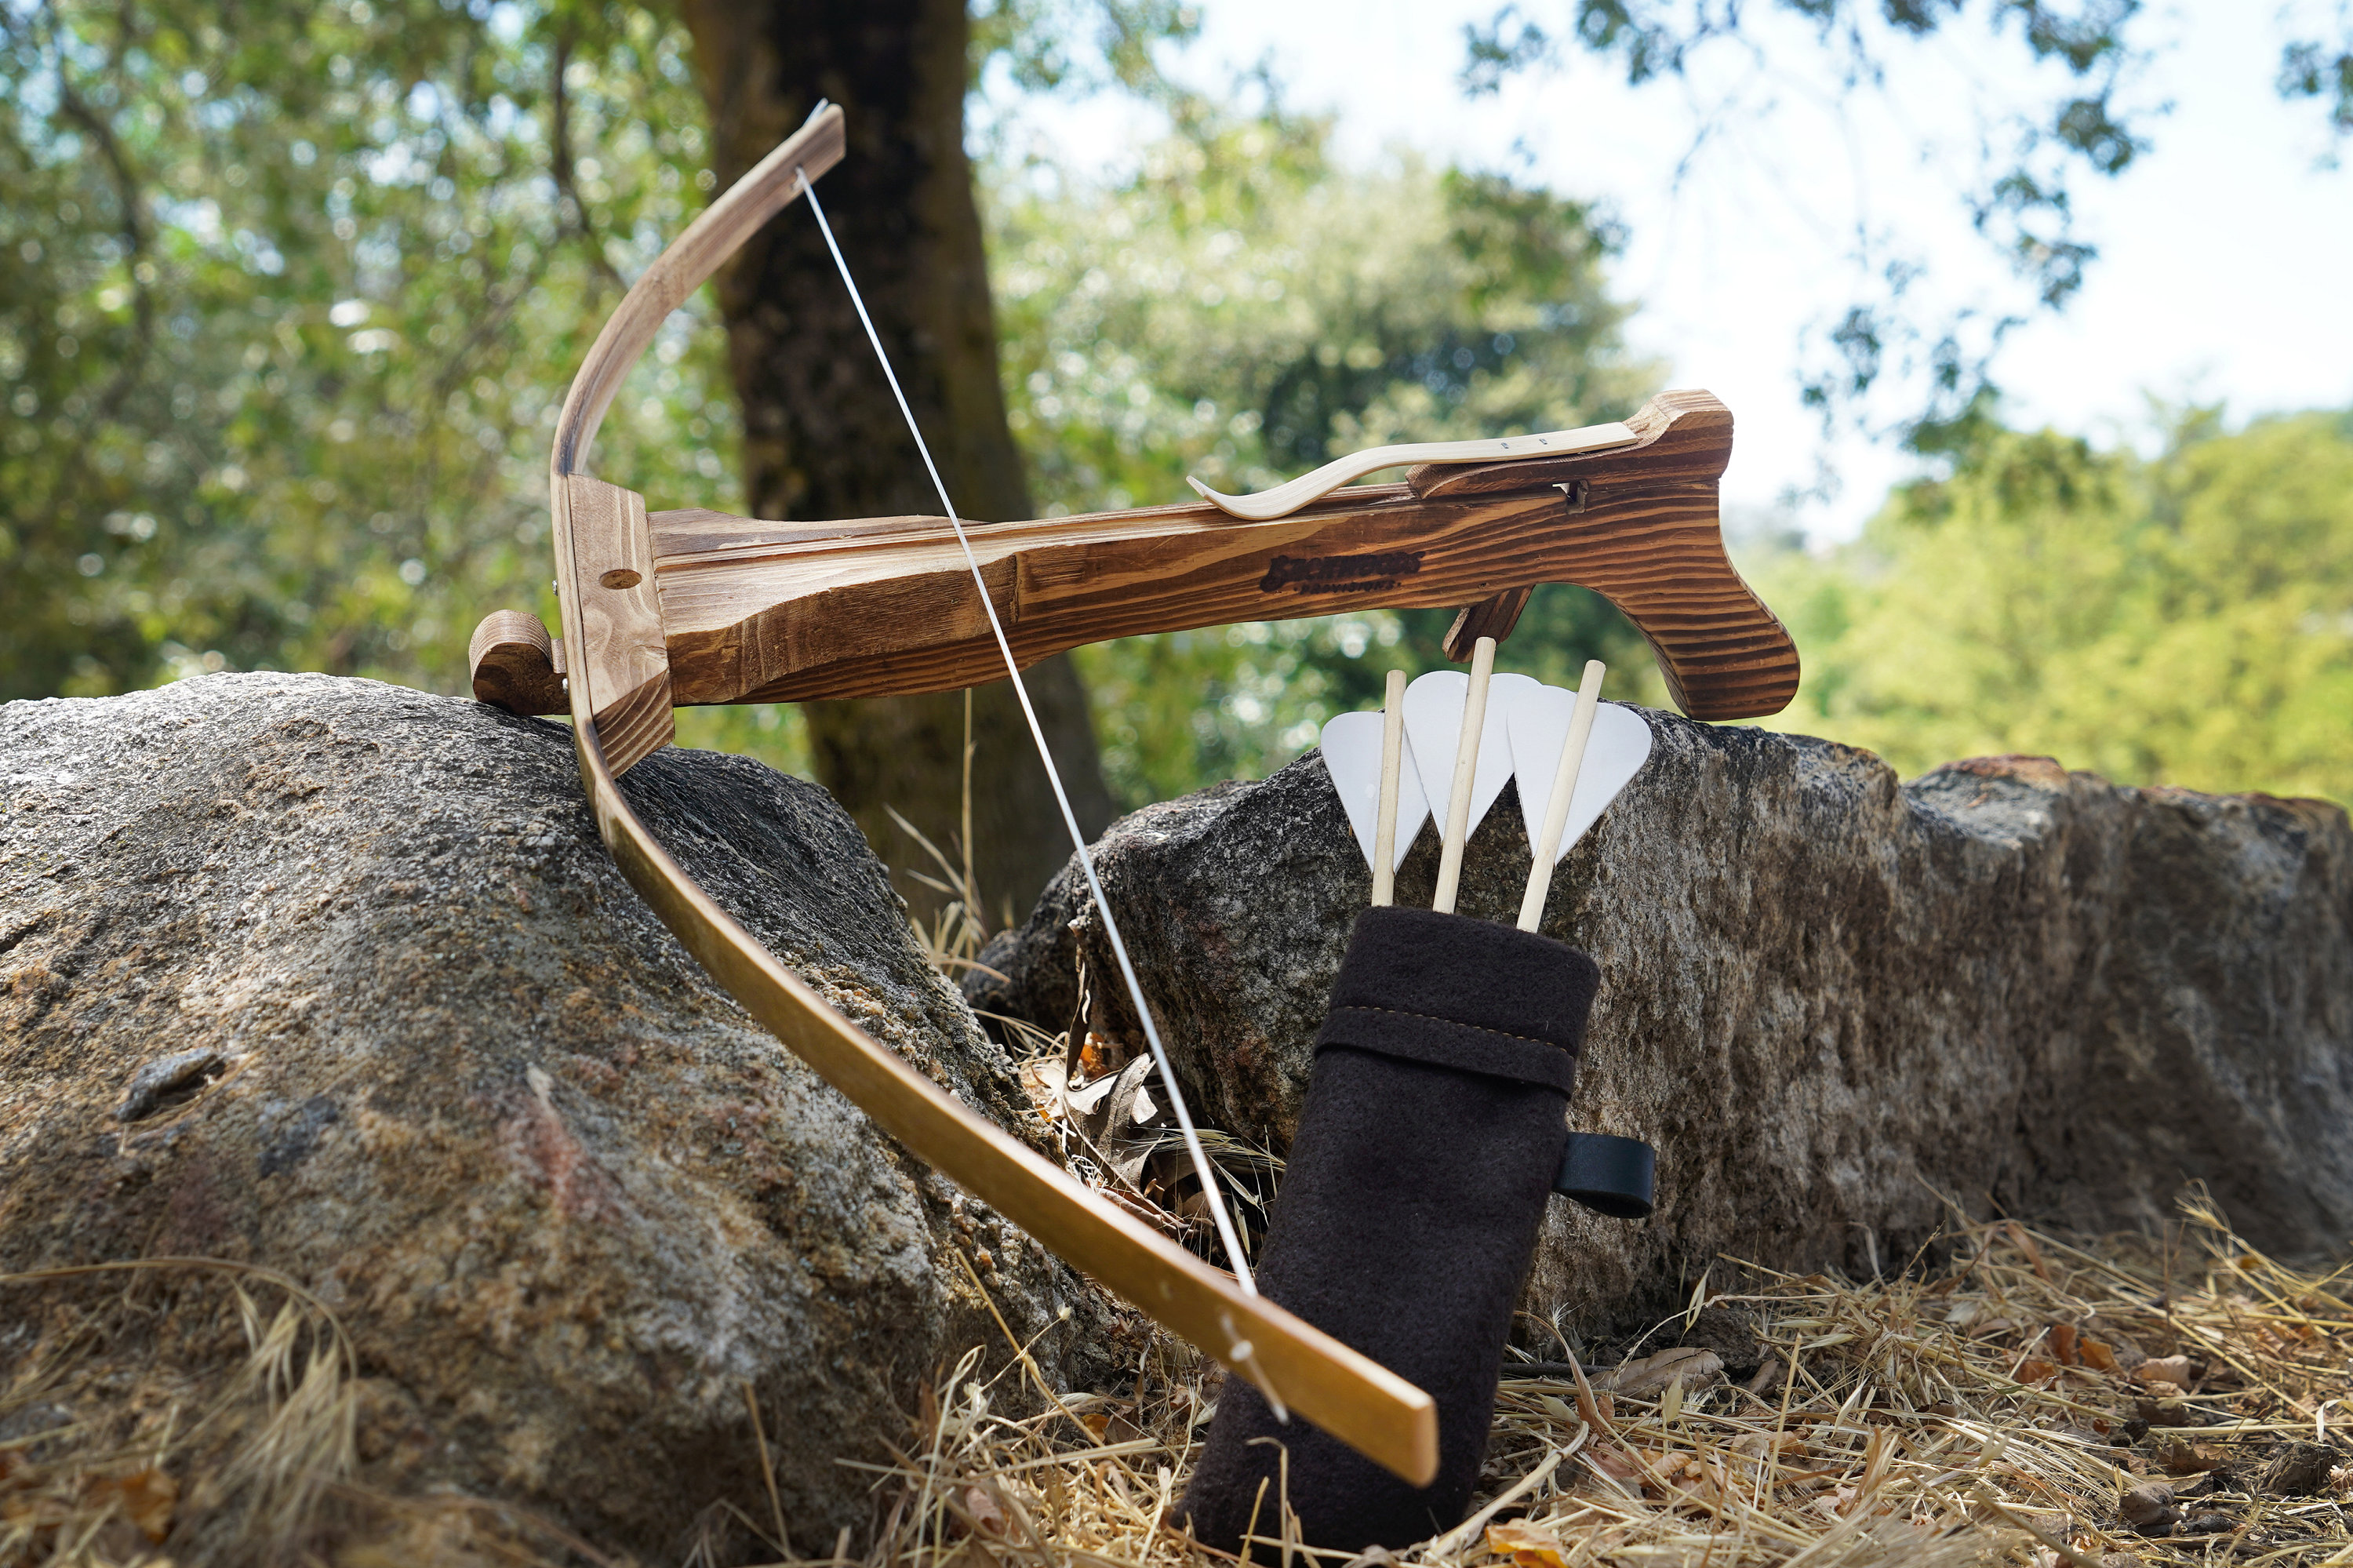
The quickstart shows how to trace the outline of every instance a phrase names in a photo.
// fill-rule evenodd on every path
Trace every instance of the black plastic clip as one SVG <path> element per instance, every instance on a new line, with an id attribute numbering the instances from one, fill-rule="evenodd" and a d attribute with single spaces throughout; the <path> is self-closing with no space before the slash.
<path id="1" fill-rule="evenodd" d="M 1646 1218 L 1653 1213 L 1656 1157 L 1653 1147 L 1641 1140 L 1601 1134 L 1572 1132 L 1552 1190 L 1599 1213 L 1623 1219 Z"/>

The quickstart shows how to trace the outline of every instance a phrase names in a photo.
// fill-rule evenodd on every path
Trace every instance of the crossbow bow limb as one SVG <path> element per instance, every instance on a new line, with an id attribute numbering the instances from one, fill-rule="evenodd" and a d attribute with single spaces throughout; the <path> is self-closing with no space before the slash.
<path id="1" fill-rule="evenodd" d="M 756 229 L 844 155 L 843 112 L 826 107 L 703 212 L 633 285 L 590 349 L 563 407 L 549 475 L 562 640 L 524 612 L 495 611 L 477 630 L 469 653 L 477 697 L 522 714 L 570 714 L 578 764 L 600 833 L 629 882 L 694 958 L 783 1043 L 908 1148 L 1052 1249 L 1286 1406 L 1418 1486 L 1436 1473 L 1437 1422 L 1430 1396 L 1098 1197 L 923 1075 L 837 1011 L 701 889 L 653 837 L 617 789 L 617 777 L 674 737 L 674 706 L 908 694 L 953 689 L 1002 677 L 996 647 L 947 519 L 918 516 L 820 523 L 760 522 L 698 509 L 648 513 L 642 496 L 586 472 L 586 453 L 617 388 L 665 319 Z M 1447 641 L 1459 658 L 1478 636 L 1507 634 L 1534 583 L 1573 580 L 1610 598 L 1648 638 L 1679 705 L 1697 718 L 1736 718 L 1775 713 L 1795 694 L 1799 662 L 1788 633 L 1735 572 L 1721 546 L 1716 492 L 1733 437 L 1730 411 L 1705 392 L 1662 393 L 1627 422 L 1631 443 L 1500 461 L 1419 465 L 1399 484 L 1342 488 L 1271 522 L 1242 522 L 1208 503 L 968 525 L 980 570 L 1019 663 L 1114 636 L 1372 608 L 1467 605 Z"/>

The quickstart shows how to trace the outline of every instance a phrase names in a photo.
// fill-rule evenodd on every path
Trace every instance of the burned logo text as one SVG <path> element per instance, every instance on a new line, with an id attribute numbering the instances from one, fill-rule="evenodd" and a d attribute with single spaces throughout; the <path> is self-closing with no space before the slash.
<path id="1" fill-rule="evenodd" d="M 1262 592 L 1307 594 L 1377 592 L 1394 588 L 1400 577 L 1419 572 L 1421 552 L 1389 552 L 1376 554 L 1297 557 L 1277 555 L 1258 585 Z"/>

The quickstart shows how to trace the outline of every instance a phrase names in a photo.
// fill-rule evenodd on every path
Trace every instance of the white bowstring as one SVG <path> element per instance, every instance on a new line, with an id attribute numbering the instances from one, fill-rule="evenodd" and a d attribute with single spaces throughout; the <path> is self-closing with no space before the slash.
<path id="1" fill-rule="evenodd" d="M 1211 1213 L 1240 1287 L 1253 1296 L 1257 1290 L 1211 1164 L 1201 1143 L 1097 873 L 966 534 L 914 418 L 805 169 L 797 169 L 801 192 L 810 207 L 958 540 L 1097 908 L 1101 911 L 1106 933 L 1211 1210 Z"/>

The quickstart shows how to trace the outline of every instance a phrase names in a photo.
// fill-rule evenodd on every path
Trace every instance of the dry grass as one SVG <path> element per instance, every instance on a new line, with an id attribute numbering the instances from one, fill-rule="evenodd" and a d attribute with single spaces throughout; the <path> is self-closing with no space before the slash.
<path id="1" fill-rule="evenodd" d="M 2353 1313 L 2339 1276 L 2301 1272 L 2254 1252 L 2194 1192 L 2165 1234 L 2073 1241 L 2008 1222 L 1953 1224 L 1951 1266 L 1929 1277 L 1858 1282 L 1738 1268 L 1753 1283 L 1727 1295 L 1701 1290 L 1651 1343 L 1730 1313 L 1752 1322 L 1764 1362 L 1742 1386 L 1723 1380 L 1718 1357 L 1700 1351 L 1635 1358 L 1588 1383 L 1570 1362 L 1506 1367 L 1480 1506 L 1462 1528 L 1395 1556 L 1411 1563 L 1809 1565 L 1949 1562 L 2353 1563 L 2340 1452 L 2293 1490 L 2296 1443 L 2332 1445 L 2353 1393 Z M 1165 1528 L 1215 1393 L 1212 1371 L 1182 1345 L 1162 1341 L 1128 1399 L 1063 1398 L 1032 1417 L 1000 1414 L 1008 1391 L 961 1372 L 947 1384 L 902 1461 L 876 1478 L 881 1536 L 860 1552 L 815 1561 L 891 1568 L 955 1564 L 1182 1565 L 1223 1561 Z M 2123 1522 L 2126 1493 L 2168 1482 L 2177 1494 L 2146 1536 Z M 1316 1555 L 1285 1541 L 1271 1504 L 1257 1561 L 1306 1568 Z"/>
<path id="2" fill-rule="evenodd" d="M 272 1270 L 216 1258 L 158 1258 L 0 1276 L 0 1319 L 13 1328 L 0 1406 L 0 1564 L 148 1562 L 183 1518 L 211 1518 L 223 1534 L 252 1539 L 294 1539 L 354 1466 L 355 1359 L 348 1338 L 330 1310 L 296 1282 Z M 145 1346 L 152 1374 L 129 1377 L 112 1351 L 126 1342 Z"/>
<path id="3" fill-rule="evenodd" d="M 2353 1418 L 2353 1284 L 2261 1255 L 2195 1191 L 2162 1234 L 2073 1239 L 1954 1212 L 1939 1266 L 1864 1282 L 1717 1261 L 1685 1306 L 1605 1368 L 1519 1358 L 1505 1366 L 1481 1495 L 1464 1525 L 1413 1548 L 1356 1561 L 1458 1567 L 1860 1568 L 1865 1564 L 2353 1563 L 2339 1430 Z M 522 1510 L 464 1497 L 385 1498 L 353 1481 L 354 1356 L 334 1316 L 290 1278 L 217 1259 L 162 1259 L 1 1277 L 0 1465 L 0 1564 L 165 1564 L 200 1520 L 216 1540 L 287 1543 L 270 1561 L 321 1563 L 301 1542 L 347 1542 L 329 1560 L 355 1568 L 416 1563 L 620 1564 L 630 1561 Z M 1057 1394 L 1024 1353 L 985 1379 L 978 1349 L 927 1394 L 892 1465 L 871 1471 L 874 1528 L 797 1568 L 1203 1568 L 1229 1561 L 1167 1528 L 1223 1374 L 1183 1343 L 1155 1333 L 1129 1388 L 1115 1396 Z M 1116 1200 L 1207 1247 L 1176 1185 L 1123 1176 L 1138 1147 L 1101 1150 L 1061 1124 L 1069 1162 Z M 925 842 L 951 900 L 923 940 L 951 976 L 975 963 L 983 935 L 971 871 Z M 1275 1498 L 1251 1559 L 1289 1568 L 1343 1559 L 1302 1548 Z M 1254 1197 L 1280 1171 L 1263 1151 L 1213 1145 L 1240 1197 Z M 1041 1110 L 1059 1103 L 1037 1068 L 1063 1061 L 1065 1041 L 1017 1025 Z M 120 1388 L 108 1349 L 142 1335 L 155 1346 L 156 1375 Z M 174 1363 L 228 1370 L 174 1381 Z"/>
<path id="4" fill-rule="evenodd" d="M 1829 1568 L 1882 1563 L 2353 1564 L 2338 1429 L 2353 1420 L 2353 1283 L 2266 1258 L 2236 1236 L 2211 1201 L 2193 1189 L 2162 1234 L 2071 1239 L 1952 1210 L 1944 1268 L 1860 1282 L 1719 1260 L 1681 1315 L 1655 1327 L 1620 1365 L 1589 1381 L 1574 1361 L 1507 1363 L 1480 1497 L 1463 1526 L 1394 1557 L 1400 1563 L 1559 1568 L 1588 1563 Z M 961 1371 L 935 1392 L 899 1465 L 876 1476 L 878 1535 L 811 1562 L 843 1568 L 1003 1568 L 1003 1564 L 1163 1568 L 1230 1561 L 1166 1528 L 1223 1374 L 1185 1345 L 1160 1335 L 1129 1397 L 1054 1397 L 1030 1367 L 1029 1402 Z M 1118 1180 L 1119 1150 L 1099 1150 L 1058 1113 L 1065 1038 L 1001 1018 L 1023 1056 L 1025 1086 L 1062 1139 L 1068 1164 L 1108 1196 L 1210 1254 L 1216 1246 L 1166 1191 Z M 974 965 L 982 938 L 971 872 L 917 834 L 953 901 L 923 941 L 952 979 Z M 1759 1363 L 1733 1383 L 1717 1354 L 1669 1351 L 1703 1314 L 1746 1325 Z M 1280 1160 L 1238 1145 L 1211 1150 L 1246 1213 L 1280 1171 Z M 1306 1568 L 1317 1562 L 1272 1509 L 1254 1560 Z M 2308 1490 L 2280 1467 L 2301 1442 L 2337 1451 L 2300 1457 L 2320 1479 Z M 1712 1295 L 1708 1280 L 1734 1276 L 1742 1286 Z"/>
<path id="5" fill-rule="evenodd" d="M 2336 1446 L 2353 1401 L 2353 1309 L 2343 1277 L 2295 1269 L 2255 1252 L 2195 1192 L 2163 1234 L 2072 1240 L 2009 1222 L 1952 1224 L 1949 1265 L 1917 1276 L 1862 1282 L 1716 1265 L 1746 1282 L 1719 1293 L 1707 1285 L 1612 1369 L 1521 1361 L 1506 1367 L 1481 1500 L 1462 1529 L 1394 1555 L 1399 1563 L 1512 1568 L 1670 1564 L 1716 1568 L 1904 1563 L 2353 1564 L 2341 1450 L 2297 1480 L 2298 1445 Z M 409 1512 L 394 1556 L 377 1545 L 333 1554 L 334 1562 L 617 1563 L 627 1561 L 511 1510 L 458 1498 L 375 1499 L 351 1485 L 351 1355 L 330 1315 L 292 1284 L 261 1271 L 183 1259 L 110 1271 L 131 1280 L 203 1275 L 206 1292 L 79 1294 L 85 1335 L 43 1335 L 53 1352 L 10 1368 L 0 1422 L 0 1563 L 162 1563 L 161 1543 L 191 1511 L 243 1510 L 246 1539 L 314 1540 L 322 1509 L 364 1507 L 380 1523 Z M 871 1469 L 875 1527 L 804 1568 L 1189 1568 L 1227 1562 L 1166 1528 L 1220 1381 L 1213 1365 L 1164 1336 L 1118 1397 L 1055 1395 L 1024 1358 L 983 1379 L 977 1350 L 932 1393 L 890 1467 Z M 118 1428 L 41 1423 L 40 1412 L 91 1407 L 72 1350 L 165 1309 L 207 1317 L 245 1348 L 237 1373 L 205 1395 L 124 1402 Z M 1761 1366 L 1736 1385 L 1711 1351 L 1657 1348 L 1736 1319 L 1753 1328 Z M 2166 1482 L 2178 1493 L 2147 1536 L 2124 1522 L 2127 1492 Z M 1256 1562 L 1314 1568 L 1271 1505 Z M 12 1311 L 68 1276 L 0 1277 Z"/>

